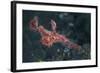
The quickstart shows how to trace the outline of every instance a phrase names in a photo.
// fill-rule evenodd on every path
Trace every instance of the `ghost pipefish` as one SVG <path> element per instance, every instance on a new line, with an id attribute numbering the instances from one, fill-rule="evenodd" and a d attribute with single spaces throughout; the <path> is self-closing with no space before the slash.
<path id="1" fill-rule="evenodd" d="M 55 21 L 53 20 L 51 20 L 51 26 L 52 30 L 50 31 L 45 28 L 44 27 L 44 26 L 38 24 L 38 17 L 36 16 L 30 21 L 29 26 L 30 30 L 39 32 L 41 36 L 41 38 L 40 42 L 44 45 L 48 47 L 50 47 L 55 43 L 59 42 L 65 45 L 69 48 L 76 49 L 78 50 L 82 47 L 77 44 L 71 41 L 70 40 L 70 39 L 61 34 L 57 33 L 56 29 L 57 27 L 57 25 Z"/>

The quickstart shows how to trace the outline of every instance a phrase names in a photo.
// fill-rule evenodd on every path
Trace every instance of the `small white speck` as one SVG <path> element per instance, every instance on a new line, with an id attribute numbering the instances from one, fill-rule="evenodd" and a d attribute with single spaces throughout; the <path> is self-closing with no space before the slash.
<path id="1" fill-rule="evenodd" d="M 70 50 L 66 48 L 65 47 L 64 52 L 68 52 Z"/>
<path id="2" fill-rule="evenodd" d="M 73 27 L 75 25 L 73 23 L 69 23 L 69 26 Z"/>
<path id="3" fill-rule="evenodd" d="M 57 52 L 60 52 L 60 49 L 57 49 Z"/>
<path id="4" fill-rule="evenodd" d="M 31 55 L 34 56 L 34 54 Z"/>

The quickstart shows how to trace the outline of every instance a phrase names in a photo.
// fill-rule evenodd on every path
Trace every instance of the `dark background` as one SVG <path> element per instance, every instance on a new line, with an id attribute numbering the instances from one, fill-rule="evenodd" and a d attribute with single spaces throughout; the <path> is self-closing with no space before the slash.
<path id="1" fill-rule="evenodd" d="M 43 11 L 35 11 L 27 10 L 23 10 L 23 54 L 22 52 L 23 56 L 23 62 L 25 63 L 29 62 L 33 62 L 50 61 L 55 61 L 72 60 L 80 60 L 89 59 L 92 57 L 90 56 L 91 50 L 91 46 L 90 48 L 91 44 L 91 14 L 87 13 L 80 13 L 64 12 L 59 12 Z M 80 45 L 83 48 L 79 51 L 77 51 L 73 49 L 68 48 L 68 47 L 63 45 L 60 43 L 53 44 L 53 46 L 49 48 L 45 46 L 42 45 L 39 41 L 41 38 L 40 34 L 38 33 L 40 32 L 35 32 L 30 30 L 29 27 L 29 22 L 35 17 L 33 16 L 38 16 L 39 20 L 39 25 L 43 25 L 46 29 L 51 30 L 51 26 L 50 23 L 51 19 L 55 20 L 57 24 L 57 32 L 60 34 L 62 34 L 66 36 L 73 42 Z"/>

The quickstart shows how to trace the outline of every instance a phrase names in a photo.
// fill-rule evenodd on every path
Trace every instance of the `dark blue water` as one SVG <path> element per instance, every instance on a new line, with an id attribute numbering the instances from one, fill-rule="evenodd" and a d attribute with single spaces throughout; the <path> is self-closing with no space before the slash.
<path id="1" fill-rule="evenodd" d="M 60 61 L 67 60 L 65 61 L 70 60 L 79 60 L 90 59 L 91 57 L 90 52 L 91 54 L 91 46 L 90 48 L 91 42 L 91 36 L 90 32 L 91 33 L 90 29 L 91 25 L 91 14 L 87 13 L 80 13 L 64 12 L 58 12 L 42 11 L 37 11 L 23 10 L 23 61 L 24 63 L 29 62 L 34 62 L 51 61 Z M 66 36 L 73 42 L 80 45 L 82 47 L 80 51 L 77 51 L 73 49 L 69 48 L 66 46 L 65 46 L 61 43 L 56 43 L 54 44 L 49 48 L 45 46 L 40 43 L 41 35 L 40 36 L 39 32 L 34 32 L 30 31 L 29 26 L 29 22 L 35 17 L 33 16 L 38 16 L 39 20 L 39 24 L 43 25 L 46 29 L 51 30 L 51 26 L 50 23 L 51 19 L 55 20 L 57 24 L 57 32 Z"/>

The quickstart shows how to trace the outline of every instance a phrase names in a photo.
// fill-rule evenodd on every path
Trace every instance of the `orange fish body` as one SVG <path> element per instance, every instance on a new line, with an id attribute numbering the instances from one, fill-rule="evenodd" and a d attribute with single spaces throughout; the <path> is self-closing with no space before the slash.
<path id="1" fill-rule="evenodd" d="M 42 44 L 48 47 L 50 47 L 55 43 L 59 42 L 63 44 L 67 45 L 68 48 L 75 48 L 79 49 L 81 47 L 79 45 L 72 42 L 67 38 L 63 35 L 60 34 L 56 32 L 56 22 L 53 20 L 51 20 L 52 31 L 49 31 L 42 26 L 43 25 L 38 26 L 38 21 L 37 17 L 33 17 L 35 18 L 32 20 L 31 19 L 30 25 L 30 29 L 33 30 L 40 32 L 41 36 L 41 40 L 40 40 Z"/>

